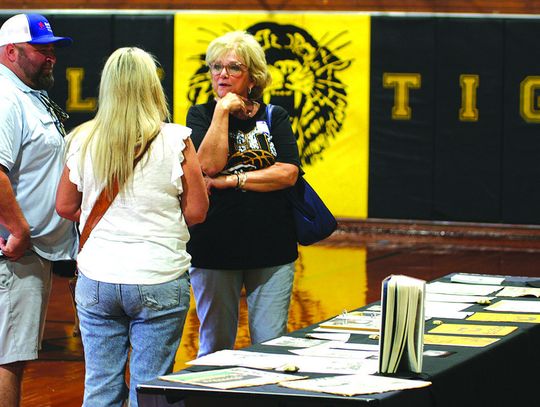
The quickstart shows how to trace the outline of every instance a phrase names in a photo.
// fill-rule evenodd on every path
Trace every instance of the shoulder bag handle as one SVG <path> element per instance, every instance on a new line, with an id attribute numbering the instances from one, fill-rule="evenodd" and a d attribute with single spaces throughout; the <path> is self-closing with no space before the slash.
<path id="1" fill-rule="evenodd" d="M 81 251 L 91 232 L 103 216 L 112 203 L 119 191 L 118 182 L 115 180 L 113 184 L 113 188 L 111 196 L 107 195 L 106 189 L 102 190 L 95 203 L 87 219 L 84 227 L 79 239 L 79 252 Z M 133 166 L 134 168 L 141 159 L 146 153 L 150 145 L 157 136 L 156 136 L 147 143 L 144 150 L 134 161 Z"/>

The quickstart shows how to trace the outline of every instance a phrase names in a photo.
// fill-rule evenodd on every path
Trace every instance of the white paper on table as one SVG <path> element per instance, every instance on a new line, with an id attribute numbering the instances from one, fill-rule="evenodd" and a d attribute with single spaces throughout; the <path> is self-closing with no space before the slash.
<path id="1" fill-rule="evenodd" d="M 516 297 L 527 296 L 531 296 L 540 297 L 540 288 L 526 287 L 514 287 L 508 286 L 503 288 L 504 289 L 497 293 L 497 296 Z"/>
<path id="2" fill-rule="evenodd" d="M 316 327 L 313 331 L 318 333 L 321 332 L 337 333 L 356 334 L 362 334 L 364 335 L 377 334 L 377 332 L 371 331 L 349 330 L 345 329 L 332 329 L 328 328 Z"/>
<path id="3" fill-rule="evenodd" d="M 433 315 L 429 314 L 426 310 L 426 319 L 436 318 L 455 319 L 460 319 L 460 320 L 464 319 L 475 313 L 472 311 L 453 311 L 437 310 Z"/>
<path id="4" fill-rule="evenodd" d="M 181 373 L 167 375 L 159 377 L 162 380 L 176 382 L 222 389 L 229 389 L 241 387 L 260 386 L 260 385 L 273 384 L 290 380 L 297 380 L 307 378 L 307 376 L 298 376 L 258 370 L 240 367 L 234 367 L 232 368 L 218 369 L 199 372 Z"/>
<path id="5" fill-rule="evenodd" d="M 372 351 L 368 351 L 351 349 L 345 349 L 333 348 L 329 345 L 326 344 L 324 345 L 309 348 L 297 349 L 291 350 L 292 353 L 299 355 L 306 356 L 329 357 L 342 358 L 346 358 L 360 360 L 375 356 Z"/>
<path id="6" fill-rule="evenodd" d="M 494 311 L 511 312 L 534 313 L 540 313 L 540 301 L 536 300 L 501 300 L 489 306 L 485 307 L 485 310 Z"/>
<path id="7" fill-rule="evenodd" d="M 374 352 L 378 352 L 379 350 L 379 345 L 371 344 L 348 343 L 345 343 L 333 342 L 331 343 L 330 343 L 329 347 L 335 349 L 348 349 L 365 351 Z"/>
<path id="8" fill-rule="evenodd" d="M 350 334 L 348 333 L 342 333 L 341 331 L 338 333 L 318 333 L 314 332 L 306 333 L 306 338 L 317 339 L 335 341 L 343 342 L 347 342 L 350 338 Z"/>
<path id="9" fill-rule="evenodd" d="M 425 301 L 425 307 L 426 313 L 431 315 L 440 312 L 456 312 L 461 311 L 472 306 L 473 305 L 469 303 L 447 302 Z"/>
<path id="10" fill-rule="evenodd" d="M 426 301 L 449 302 L 472 303 L 485 303 L 494 299 L 495 297 L 482 296 L 464 295 L 445 294 L 431 293 L 427 293 L 426 297 Z"/>
<path id="11" fill-rule="evenodd" d="M 501 285 L 505 278 L 503 277 L 473 274 L 463 273 L 459 273 L 454 275 L 450 278 L 451 282 L 461 283 L 476 284 Z"/>
<path id="12" fill-rule="evenodd" d="M 262 343 L 262 345 L 266 345 L 286 347 L 299 348 L 305 348 L 322 345 L 330 341 L 327 340 L 322 340 L 314 339 L 302 338 L 287 336 L 282 336 Z"/>
<path id="13" fill-rule="evenodd" d="M 258 352 L 252 352 L 237 350 L 224 350 L 212 353 L 186 363 L 190 365 L 219 366 L 239 366 L 263 369 L 283 370 L 285 367 L 295 366 L 301 372 L 338 374 L 375 373 L 378 368 L 378 361 L 374 359 L 372 360 L 353 360 L 341 358 L 334 358 L 307 356 L 277 354 L 273 354 Z"/>
<path id="14" fill-rule="evenodd" d="M 472 311 L 468 312 L 462 310 L 471 306 L 471 304 L 465 303 L 450 303 L 436 302 L 426 301 L 425 306 L 425 312 L 426 318 L 439 318 L 460 319 L 464 319 L 474 313 Z"/>
<path id="15" fill-rule="evenodd" d="M 344 376 L 338 376 L 279 383 L 280 386 L 301 390 L 328 393 L 346 396 L 380 393 L 390 391 L 425 387 L 431 385 L 431 382 L 426 381 L 399 379 L 400 378 L 368 375 L 348 375 Z"/>
<path id="16" fill-rule="evenodd" d="M 296 357 L 291 355 L 281 354 L 276 354 L 257 352 L 253 352 L 238 350 L 221 350 L 201 357 L 191 361 L 186 362 L 187 365 L 220 366 L 240 366 L 263 369 L 273 369 L 284 365 L 288 363 L 290 359 Z"/>
<path id="17" fill-rule="evenodd" d="M 431 283 L 426 284 L 426 292 L 429 293 L 450 294 L 463 295 L 468 295 L 487 296 L 501 289 L 501 286 L 493 285 L 466 284 L 460 283 L 449 283 L 436 281 Z"/>
<path id="18" fill-rule="evenodd" d="M 299 372 L 321 373 L 334 374 L 372 374 L 378 372 L 378 361 L 376 358 L 370 359 L 353 359 L 329 357 L 303 356 L 294 356 L 297 358 L 292 361 L 292 363 L 299 368 Z"/>

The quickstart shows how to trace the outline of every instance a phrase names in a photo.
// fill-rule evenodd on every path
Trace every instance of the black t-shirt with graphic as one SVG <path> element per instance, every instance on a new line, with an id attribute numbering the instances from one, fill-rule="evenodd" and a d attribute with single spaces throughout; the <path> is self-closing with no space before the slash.
<path id="1" fill-rule="evenodd" d="M 205 223 L 190 227 L 191 238 L 188 244 L 188 251 L 192 256 L 192 265 L 196 267 L 223 269 L 241 269 L 276 266 L 294 261 L 298 256 L 295 232 L 291 208 L 284 191 L 262 192 L 242 191 L 230 188 L 223 190 L 213 189 L 210 198 L 210 206 Z M 229 158 L 223 173 L 233 173 L 250 171 L 267 167 L 275 162 L 289 163 L 300 166 L 298 150 L 287 112 L 279 106 L 273 106 L 270 132 L 267 125 L 266 107 L 263 103 L 253 118 L 241 120 L 229 115 Z M 210 126 L 216 104 L 213 100 L 207 103 L 193 106 L 189 109 L 186 123 L 192 130 L 192 139 L 197 150 Z"/>

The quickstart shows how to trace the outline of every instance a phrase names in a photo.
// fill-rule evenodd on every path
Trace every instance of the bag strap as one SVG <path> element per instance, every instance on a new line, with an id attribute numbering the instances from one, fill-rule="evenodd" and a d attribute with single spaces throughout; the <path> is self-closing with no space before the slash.
<path id="1" fill-rule="evenodd" d="M 266 110 L 267 120 L 266 120 L 269 130 L 270 134 L 271 132 L 271 128 L 272 116 L 272 112 L 275 106 L 271 104 L 267 104 L 266 106 Z M 304 173 L 301 167 L 299 167 L 299 174 L 298 179 L 300 179 L 303 175 Z"/>
<path id="2" fill-rule="evenodd" d="M 274 105 L 270 104 L 267 104 L 266 106 L 266 110 L 268 129 L 270 133 L 272 117 L 272 112 L 274 108 Z"/>
<path id="3" fill-rule="evenodd" d="M 118 181 L 114 179 L 112 192 L 111 196 L 107 193 L 106 188 L 102 190 L 95 203 L 87 219 L 84 227 L 79 239 L 79 252 L 81 251 L 91 232 L 103 216 L 112 203 L 119 191 Z M 147 143 L 143 152 L 139 156 L 135 158 L 133 165 L 134 168 L 146 153 L 150 145 L 157 136 L 156 136 Z"/>

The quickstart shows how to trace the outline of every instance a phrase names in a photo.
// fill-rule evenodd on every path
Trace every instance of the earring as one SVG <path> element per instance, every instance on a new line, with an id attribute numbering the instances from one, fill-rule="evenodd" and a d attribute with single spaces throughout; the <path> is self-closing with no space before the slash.
<path id="1" fill-rule="evenodd" d="M 249 87 L 248 90 L 248 96 L 250 96 L 251 95 L 252 87 Z"/>

